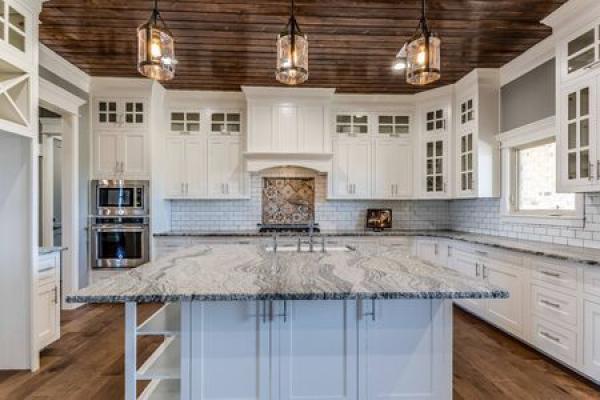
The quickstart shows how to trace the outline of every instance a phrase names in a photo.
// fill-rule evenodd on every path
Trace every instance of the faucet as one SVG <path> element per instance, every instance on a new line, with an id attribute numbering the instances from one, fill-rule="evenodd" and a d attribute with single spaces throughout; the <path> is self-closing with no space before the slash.
<path id="1" fill-rule="evenodd" d="M 309 224 L 309 252 L 313 253 L 313 243 L 314 227 L 314 223 L 311 221 Z"/>

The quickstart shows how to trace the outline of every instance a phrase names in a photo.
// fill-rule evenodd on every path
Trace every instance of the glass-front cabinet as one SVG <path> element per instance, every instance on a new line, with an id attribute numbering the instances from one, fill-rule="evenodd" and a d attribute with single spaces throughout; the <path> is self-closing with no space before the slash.
<path id="1" fill-rule="evenodd" d="M 429 194 L 436 193 L 446 193 L 447 187 L 445 176 L 447 153 L 446 143 L 445 139 L 429 140 L 425 142 L 425 162 L 426 166 L 425 181 L 425 192 Z"/>
<path id="2" fill-rule="evenodd" d="M 123 129 L 140 129 L 146 127 L 146 110 L 145 101 L 141 99 L 117 98 L 97 98 L 94 103 L 94 126 L 98 129 L 102 130 Z"/>
<path id="3" fill-rule="evenodd" d="M 369 134 L 369 117 L 367 114 L 355 113 L 349 113 L 347 114 L 337 114 L 335 124 L 335 131 L 337 135 L 358 136 L 365 136 Z"/>
<path id="4" fill-rule="evenodd" d="M 407 115 L 402 115 L 382 114 L 378 115 L 377 122 L 377 135 L 385 135 L 393 137 L 406 137 L 410 132 L 410 117 Z"/>
<path id="5" fill-rule="evenodd" d="M 459 141 L 459 173 L 460 177 L 459 182 L 459 192 L 471 192 L 474 188 L 473 149 L 473 133 L 468 133 L 466 134 L 461 134 Z"/>
<path id="6" fill-rule="evenodd" d="M 241 132 L 241 114 L 239 111 L 233 112 L 217 112 L 211 112 L 210 132 L 211 134 L 224 135 L 239 135 Z"/>
<path id="7" fill-rule="evenodd" d="M 579 192 L 600 190 L 600 168 L 597 134 L 598 130 L 597 121 L 597 97 L 599 81 L 596 77 L 562 89 L 560 102 L 560 134 L 558 139 L 559 153 L 559 191 Z"/>
<path id="8" fill-rule="evenodd" d="M 196 134 L 200 133 L 200 121 L 201 119 L 199 111 L 191 111 L 175 110 L 170 112 L 170 129 L 171 133 L 178 134 Z"/>

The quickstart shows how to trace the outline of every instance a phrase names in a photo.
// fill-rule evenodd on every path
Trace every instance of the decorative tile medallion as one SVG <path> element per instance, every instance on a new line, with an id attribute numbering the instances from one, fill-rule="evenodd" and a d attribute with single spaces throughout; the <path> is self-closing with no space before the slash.
<path id="1" fill-rule="evenodd" d="M 314 221 L 315 187 L 315 182 L 314 178 L 301 178 L 263 177 L 262 204 L 262 224 L 306 224 Z"/>

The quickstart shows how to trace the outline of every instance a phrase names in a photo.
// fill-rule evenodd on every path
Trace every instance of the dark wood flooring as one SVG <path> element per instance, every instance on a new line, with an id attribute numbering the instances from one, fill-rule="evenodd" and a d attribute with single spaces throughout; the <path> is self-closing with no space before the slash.
<path id="1" fill-rule="evenodd" d="M 27 400 L 114 400 L 123 398 L 123 307 L 118 305 L 84 306 L 76 311 L 63 312 L 62 335 L 60 340 L 42 352 L 41 369 L 37 373 L 0 371 L 0 400 Z M 455 307 L 454 334 L 454 400 L 529 399 L 552 400 L 567 399 L 600 399 L 600 388 L 521 343 Z M 139 363 L 143 362 L 161 342 L 159 338 L 141 338 L 139 345 Z M 139 321 L 145 319 L 156 309 L 157 305 L 146 305 L 139 308 Z"/>

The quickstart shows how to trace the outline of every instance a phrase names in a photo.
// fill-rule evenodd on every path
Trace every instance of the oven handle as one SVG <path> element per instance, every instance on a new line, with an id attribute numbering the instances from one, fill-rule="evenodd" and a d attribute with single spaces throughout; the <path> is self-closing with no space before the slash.
<path id="1" fill-rule="evenodd" d="M 135 226 L 128 226 L 122 225 L 118 226 L 112 225 L 92 225 L 92 230 L 98 232 L 138 232 L 142 233 L 148 230 L 147 226 L 143 227 Z"/>

